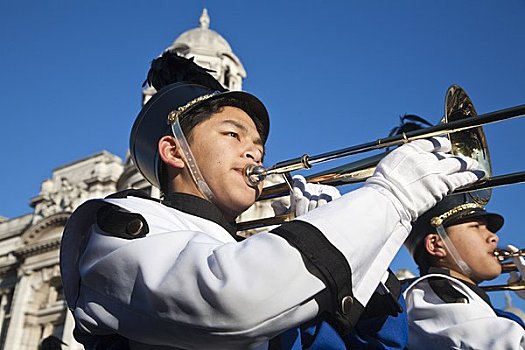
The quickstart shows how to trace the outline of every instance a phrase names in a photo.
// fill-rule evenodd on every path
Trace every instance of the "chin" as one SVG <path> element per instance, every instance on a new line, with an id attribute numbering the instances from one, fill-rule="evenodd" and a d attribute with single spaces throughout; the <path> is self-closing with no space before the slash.
<path id="1" fill-rule="evenodd" d="M 237 196 L 228 198 L 222 203 L 227 203 L 223 208 L 223 212 L 230 214 L 229 216 L 233 216 L 234 218 L 241 214 L 252 206 L 255 202 L 255 193 L 251 193 L 250 195 L 245 195 L 241 197 Z"/>
<path id="2" fill-rule="evenodd" d="M 237 211 L 239 216 L 241 214 L 250 208 L 255 202 L 255 197 L 254 195 L 249 198 L 249 199 L 241 201 L 236 202 L 235 209 L 236 213 Z"/>
<path id="3" fill-rule="evenodd" d="M 482 276 L 480 276 L 483 281 L 487 281 L 492 280 L 496 278 L 501 275 L 502 269 L 498 262 L 498 266 L 487 268 L 484 272 Z"/>

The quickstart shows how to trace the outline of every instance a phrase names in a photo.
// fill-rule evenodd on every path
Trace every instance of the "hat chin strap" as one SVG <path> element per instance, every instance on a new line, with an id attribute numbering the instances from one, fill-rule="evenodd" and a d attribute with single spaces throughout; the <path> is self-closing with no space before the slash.
<path id="1" fill-rule="evenodd" d="M 171 125 L 171 127 L 175 140 L 177 147 L 182 150 L 183 157 L 186 164 L 190 172 L 192 178 L 198 189 L 204 196 L 208 201 L 212 202 L 214 198 L 214 195 L 204 179 L 198 167 L 190 148 L 186 138 L 181 128 L 178 117 Z"/>
<path id="2" fill-rule="evenodd" d="M 442 224 L 435 226 L 437 232 L 439 236 L 443 242 L 446 249 L 448 251 L 455 263 L 466 277 L 471 277 L 472 270 L 468 265 L 461 257 L 459 253 L 450 239 L 443 225 Z"/>

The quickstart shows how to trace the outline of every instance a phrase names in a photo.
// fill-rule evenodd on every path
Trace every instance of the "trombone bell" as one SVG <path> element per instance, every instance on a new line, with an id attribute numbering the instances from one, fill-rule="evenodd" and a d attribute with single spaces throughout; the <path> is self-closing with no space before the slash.
<path id="1" fill-rule="evenodd" d="M 469 157 L 477 161 L 481 170 L 483 170 L 485 174 L 482 180 L 490 178 L 492 174 L 492 170 L 489 150 L 485 134 L 481 126 L 455 133 L 447 134 L 452 144 L 452 154 Z M 467 118 L 477 118 L 478 115 L 471 100 L 463 89 L 456 85 L 452 85 L 447 92 L 445 100 L 445 115 L 441 122 L 447 123 Z M 491 189 L 483 189 L 475 191 L 467 192 L 476 203 L 483 205 L 487 204 L 491 196 Z"/>

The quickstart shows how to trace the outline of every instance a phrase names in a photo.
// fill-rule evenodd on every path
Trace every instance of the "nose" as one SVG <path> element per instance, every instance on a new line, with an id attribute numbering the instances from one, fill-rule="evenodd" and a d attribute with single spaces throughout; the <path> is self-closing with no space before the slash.
<path id="1" fill-rule="evenodd" d="M 497 244 L 499 241 L 499 236 L 496 234 L 488 230 L 487 230 L 490 234 L 489 233 L 489 237 L 488 239 L 489 243 L 495 243 L 497 246 Z"/>
<path id="2" fill-rule="evenodd" d="M 254 162 L 259 166 L 262 162 L 262 154 L 258 147 L 254 146 L 256 145 L 252 145 L 248 147 L 247 147 L 244 153 L 244 157 L 251 159 Z"/>

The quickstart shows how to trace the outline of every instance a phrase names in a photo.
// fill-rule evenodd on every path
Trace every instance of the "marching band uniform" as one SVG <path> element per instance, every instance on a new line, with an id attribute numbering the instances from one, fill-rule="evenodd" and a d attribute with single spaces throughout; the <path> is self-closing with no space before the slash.
<path id="1" fill-rule="evenodd" d="M 409 322 L 409 349 L 445 349 L 449 348 L 458 349 L 525 349 L 525 333 L 523 321 L 513 315 L 494 308 L 487 294 L 477 286 L 450 276 L 446 269 L 434 269 L 411 284 L 405 292 Z"/>
<path id="2" fill-rule="evenodd" d="M 423 270 L 423 276 L 412 281 L 403 293 L 405 297 L 408 317 L 409 333 L 408 349 L 493 349 L 497 350 L 510 349 L 525 349 L 525 325 L 517 316 L 493 307 L 487 294 L 477 285 L 451 275 L 450 269 L 439 266 L 429 266 L 427 271 Z M 437 231 L 436 226 L 441 224 L 442 228 L 483 218 L 487 229 L 493 235 L 502 227 L 504 219 L 501 215 L 487 212 L 482 204 L 475 200 L 468 194 L 455 194 L 447 197 L 423 215 L 414 223 L 412 231 L 405 244 L 418 263 L 426 253 L 424 240 L 427 235 Z M 448 254 L 457 255 L 455 260 L 465 264 L 461 257 L 461 252 L 451 250 L 450 244 L 447 248 Z M 456 235 L 478 234 L 476 230 L 463 232 L 456 231 Z M 470 248 L 480 249 L 485 253 L 486 246 Z"/>
<path id="3" fill-rule="evenodd" d="M 387 199 L 374 190 L 365 190 L 344 196 L 333 202 L 337 207 L 327 211 L 330 203 L 301 217 L 301 221 L 287 223 L 269 233 L 261 233 L 237 243 L 232 236 L 232 227 L 221 220 L 218 210 L 213 204 L 192 196 L 177 194 L 164 205 L 155 201 L 131 196 L 90 201 L 82 205 L 69 220 L 63 237 L 61 261 L 66 297 L 77 322 L 77 329 L 88 343 L 97 336 L 118 333 L 130 340 L 130 347 L 140 349 L 139 344 L 175 345 L 181 348 L 225 349 L 229 348 L 248 349 L 257 345 L 264 349 L 267 340 L 285 329 L 292 328 L 325 312 L 332 313 L 332 318 L 341 318 L 340 326 L 349 329 L 359 316 L 386 269 L 407 231 L 399 222 L 399 217 Z M 383 211 L 375 214 L 376 225 L 362 225 L 363 203 L 383 206 Z M 366 246 L 378 251 L 387 250 L 377 255 L 364 254 L 359 247 Z M 319 228 L 328 226 L 333 234 L 325 236 Z M 353 238 L 347 227 L 352 227 L 361 234 Z M 350 266 L 361 266 L 364 271 L 351 272 Z M 384 237 L 372 243 L 366 237 Z M 340 240 L 339 248 L 328 242 Z M 129 231 L 133 223 L 140 231 Z M 359 294 L 369 298 L 354 300 Z M 333 218 L 326 224 L 326 216 Z M 351 244 L 345 239 L 354 239 Z"/>
<path id="4" fill-rule="evenodd" d="M 366 185 L 273 230 L 255 235 L 239 242 L 235 238 L 235 228 L 213 202 L 184 193 L 169 193 L 162 203 L 128 192 L 84 203 L 71 215 L 64 232 L 61 247 L 61 271 L 66 301 L 76 320 L 75 337 L 90 349 L 266 349 L 271 338 L 312 320 L 315 340 L 321 344 L 322 334 L 335 341 L 332 330 L 337 328 L 338 334 L 347 335 L 354 329 L 355 343 L 366 343 L 371 333 L 354 328 L 377 287 L 390 294 L 382 281 L 389 264 L 407 236 L 413 220 L 449 191 L 478 179 L 471 171 L 476 165 L 468 158 L 463 165 L 454 157 L 444 153 L 451 149 L 448 140 L 434 138 L 412 142 L 393 151 L 378 166 L 376 172 Z M 261 139 L 265 142 L 269 127 L 266 109 L 256 97 L 240 91 L 228 92 L 194 83 L 177 82 L 159 89 L 143 108 L 132 129 L 130 151 L 136 166 L 149 182 L 158 187 L 160 182 L 159 157 L 157 146 L 160 137 L 170 133 L 165 117 L 177 110 L 174 125 L 203 101 L 223 98 L 241 100 L 249 105 L 245 114 L 263 124 Z M 377 329 L 386 324 L 383 340 L 392 339 L 387 327 L 393 322 L 384 316 Z M 307 339 L 308 327 L 303 327 L 303 336 Z M 321 321 L 329 321 L 334 328 L 328 327 Z M 151 68 L 159 69 L 155 60 Z"/>

